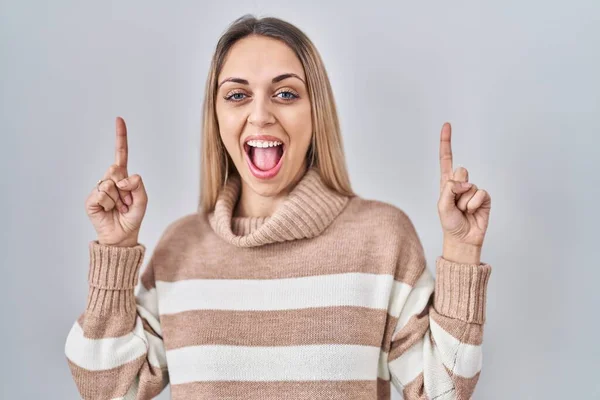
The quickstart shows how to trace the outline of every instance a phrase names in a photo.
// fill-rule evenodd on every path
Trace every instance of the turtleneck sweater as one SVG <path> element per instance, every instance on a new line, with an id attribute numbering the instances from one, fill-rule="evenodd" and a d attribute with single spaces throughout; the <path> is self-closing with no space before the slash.
<path id="1" fill-rule="evenodd" d="M 470 399 L 480 375 L 487 283 L 492 270 L 490 264 L 461 264 L 438 256 L 435 262 L 436 278 L 431 275 L 417 231 L 406 213 L 394 205 L 357 196 L 343 196 L 327 186 L 316 168 L 308 170 L 271 216 L 237 217 L 233 214 L 241 192 L 240 176 L 230 176 L 211 212 L 200 211 L 181 217 L 166 227 L 146 265 L 142 268 L 146 247 L 141 243 L 133 247 L 106 246 L 91 240 L 87 305 L 69 330 L 64 351 L 79 394 L 84 399 L 152 399 L 169 386 L 172 400 L 206 399 L 390 399 L 392 385 L 406 399 Z"/>

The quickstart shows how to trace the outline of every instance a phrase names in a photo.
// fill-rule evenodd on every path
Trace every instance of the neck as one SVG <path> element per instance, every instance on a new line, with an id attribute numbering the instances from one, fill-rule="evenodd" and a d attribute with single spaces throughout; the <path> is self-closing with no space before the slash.
<path id="1" fill-rule="evenodd" d="M 233 213 L 233 217 L 264 217 L 273 215 L 278 206 L 284 201 L 296 185 L 302 178 L 307 169 L 303 166 L 289 184 L 282 190 L 273 196 L 265 196 L 258 193 L 242 179 L 241 191 L 239 199 Z"/>

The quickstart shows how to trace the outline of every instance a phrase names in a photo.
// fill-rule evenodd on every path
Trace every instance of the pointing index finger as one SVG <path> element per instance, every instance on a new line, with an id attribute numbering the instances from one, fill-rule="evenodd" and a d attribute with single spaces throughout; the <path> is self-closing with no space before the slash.
<path id="1" fill-rule="evenodd" d="M 116 132 L 115 163 L 119 166 L 127 168 L 128 154 L 127 133 L 127 129 L 124 120 L 120 117 L 116 117 Z"/>
<path id="2" fill-rule="evenodd" d="M 453 175 L 453 159 L 451 145 L 451 127 L 450 123 L 446 122 L 443 126 L 441 131 L 439 155 L 440 159 L 441 176 L 442 184 L 448 179 L 452 179 Z"/>

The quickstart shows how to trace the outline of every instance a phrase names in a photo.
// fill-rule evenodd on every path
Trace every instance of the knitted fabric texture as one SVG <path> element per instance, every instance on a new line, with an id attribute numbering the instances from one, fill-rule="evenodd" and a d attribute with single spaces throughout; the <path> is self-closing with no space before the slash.
<path id="1" fill-rule="evenodd" d="M 78 391 L 83 399 L 153 399 L 169 385 L 172 399 L 390 399 L 392 386 L 407 399 L 470 399 L 480 375 L 487 285 L 491 270 L 490 264 L 460 264 L 437 255 L 433 279 L 418 235 L 409 217 L 400 208 L 384 202 L 340 195 L 323 183 L 319 171 L 311 167 L 270 217 L 236 217 L 232 216 L 242 188 L 239 176 L 231 176 L 219 195 L 214 212 L 187 214 L 167 226 L 144 267 L 145 246 L 125 247 L 104 246 L 94 240 L 89 243 L 90 256 L 87 303 L 66 337 L 65 355 Z"/>

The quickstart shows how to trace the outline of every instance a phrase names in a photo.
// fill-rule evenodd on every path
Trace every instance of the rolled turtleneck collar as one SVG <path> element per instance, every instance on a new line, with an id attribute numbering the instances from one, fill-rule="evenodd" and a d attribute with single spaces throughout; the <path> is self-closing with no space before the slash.
<path id="1" fill-rule="evenodd" d="M 233 212 L 241 192 L 241 178 L 237 175 L 230 176 L 226 184 L 220 192 L 214 210 L 208 216 L 211 227 L 221 238 L 238 247 L 251 247 L 278 242 L 315 237 L 328 227 L 348 203 L 349 197 L 342 195 L 326 186 L 322 180 L 319 171 L 314 168 L 310 168 L 274 212 L 271 216 L 253 217 L 233 217 Z"/>

